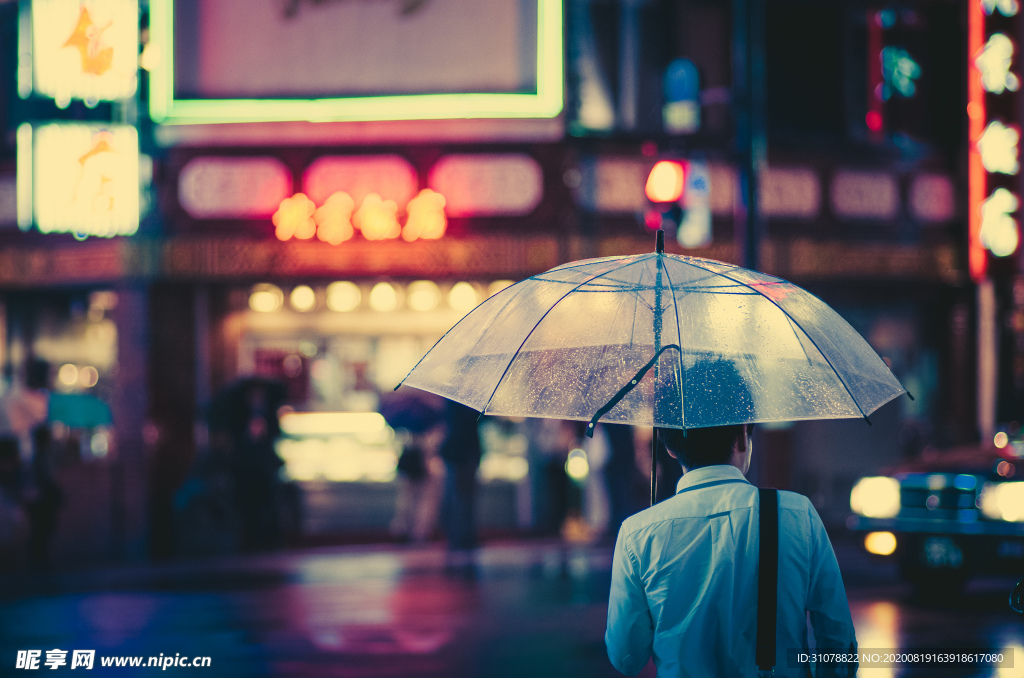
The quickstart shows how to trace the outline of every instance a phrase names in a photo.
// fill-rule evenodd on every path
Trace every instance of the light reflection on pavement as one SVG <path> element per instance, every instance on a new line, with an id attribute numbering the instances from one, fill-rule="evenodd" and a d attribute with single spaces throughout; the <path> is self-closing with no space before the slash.
<path id="1" fill-rule="evenodd" d="M 440 547 L 354 547 L 165 565 L 141 566 L 26 580 L 11 577 L 0 581 L 0 675 L 9 673 L 18 649 L 95 649 L 98 655 L 156 655 L 211 656 L 212 668 L 188 670 L 213 676 L 361 677 L 436 676 L 618 676 L 605 657 L 603 641 L 611 554 L 610 548 L 566 548 L 552 542 L 511 542 L 487 546 L 480 554 L 478 576 L 472 579 L 445 574 Z M 958 675 L 1024 676 L 1024 619 L 1006 608 L 1009 581 L 995 580 L 979 582 L 964 600 L 945 607 L 914 603 L 891 569 L 871 562 L 841 544 L 837 544 L 861 648 L 908 649 L 955 647 L 1013 648 L 1016 668 L 993 672 L 903 666 L 860 670 L 868 677 Z M 102 668 L 98 662 L 91 675 L 153 675 L 155 669 Z M 641 675 L 654 676 L 650 664 Z"/>

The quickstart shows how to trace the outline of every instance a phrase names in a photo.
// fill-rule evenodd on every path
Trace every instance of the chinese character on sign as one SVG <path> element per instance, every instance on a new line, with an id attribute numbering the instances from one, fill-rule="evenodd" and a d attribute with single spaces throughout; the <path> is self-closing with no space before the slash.
<path id="1" fill-rule="evenodd" d="M 95 654 L 95 650 L 74 650 L 72 656 L 71 669 L 82 668 L 89 669 L 93 669 Z"/>
<path id="2" fill-rule="evenodd" d="M 45 665 L 52 670 L 54 670 L 61 666 L 67 665 L 66 659 L 68 652 L 63 650 L 55 649 L 46 652 L 46 658 Z"/>
<path id="3" fill-rule="evenodd" d="M 72 33 L 63 46 L 77 50 L 81 63 L 81 69 L 82 73 L 100 76 L 110 70 L 113 60 L 114 48 L 106 44 L 106 40 L 103 35 L 110 24 L 101 27 L 95 23 L 87 7 L 82 6 L 80 11 L 78 20 Z"/>
<path id="4" fill-rule="evenodd" d="M 16 665 L 15 669 L 38 669 L 42 650 L 20 650 L 17 652 Z"/>
<path id="5" fill-rule="evenodd" d="M 444 211 L 445 201 L 444 196 L 429 189 L 424 189 L 407 205 L 408 218 L 402 234 L 403 239 L 410 242 L 419 238 L 430 239 L 437 239 L 442 237 L 445 232 L 447 223 Z"/>
<path id="6" fill-rule="evenodd" d="M 313 219 L 316 206 L 304 193 L 298 193 L 283 200 L 272 218 L 272 222 L 276 228 L 276 235 L 280 240 L 285 241 L 293 237 L 300 239 L 310 239 L 316 232 L 316 225 Z"/>
<path id="7" fill-rule="evenodd" d="M 313 218 L 317 225 L 317 237 L 322 241 L 337 245 L 352 238 L 354 234 L 354 229 L 351 220 L 355 205 L 354 201 L 350 195 L 341 190 L 332 194 L 323 205 L 314 211 Z"/>
<path id="8" fill-rule="evenodd" d="M 993 121 L 988 125 L 977 144 L 985 169 L 990 172 L 999 172 L 1007 174 L 1015 174 L 1019 171 L 1018 156 L 1018 143 L 1020 139 L 1020 134 L 1018 130 L 1012 127 L 1008 127 L 997 121 Z"/>
<path id="9" fill-rule="evenodd" d="M 922 72 L 920 67 L 907 51 L 901 48 L 891 46 L 883 49 L 881 54 L 884 83 L 882 91 L 882 100 L 888 100 L 895 93 L 908 98 L 913 96 L 916 92 L 916 79 L 920 78 Z"/>
<path id="10" fill-rule="evenodd" d="M 377 194 L 371 193 L 364 200 L 362 204 L 353 217 L 353 225 L 360 229 L 364 237 L 368 240 L 380 240 L 397 238 L 402 231 L 397 219 L 397 203 L 393 200 L 384 200 Z"/>
<path id="11" fill-rule="evenodd" d="M 991 36 L 979 55 L 974 61 L 981 74 L 982 85 L 986 91 L 996 94 L 1001 94 L 1006 90 L 1017 91 L 1020 83 L 1018 77 L 1010 71 L 1014 50 L 1013 42 L 1004 34 L 996 33 Z"/>
<path id="12" fill-rule="evenodd" d="M 1019 236 L 1017 222 L 1011 215 L 1019 206 L 1019 199 L 1006 188 L 997 188 L 992 195 L 982 203 L 981 210 L 982 215 L 980 237 L 981 243 L 996 256 L 1007 256 L 1016 251 L 1019 241 Z"/>
<path id="13" fill-rule="evenodd" d="M 1019 9 L 1019 4 L 1017 0 L 980 0 L 982 8 L 986 15 L 990 15 L 998 10 L 1003 16 L 1010 17 L 1016 15 Z"/>

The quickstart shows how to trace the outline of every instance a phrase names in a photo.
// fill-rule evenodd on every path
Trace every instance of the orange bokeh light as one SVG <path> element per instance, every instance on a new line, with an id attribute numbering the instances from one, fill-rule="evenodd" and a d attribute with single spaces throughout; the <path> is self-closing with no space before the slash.
<path id="1" fill-rule="evenodd" d="M 286 241 L 293 237 L 300 239 L 310 239 L 316 232 L 316 224 L 312 218 L 316 208 L 315 204 L 303 193 L 298 193 L 281 201 L 278 209 L 272 217 L 272 222 L 276 228 L 275 234 L 279 240 Z"/>
<path id="2" fill-rule="evenodd" d="M 321 207 L 313 213 L 313 218 L 317 226 L 317 237 L 322 241 L 337 245 L 352 238 L 354 234 L 354 228 L 351 222 L 355 204 L 351 196 L 344 192 L 340 191 L 332 194 Z"/>
<path id="3" fill-rule="evenodd" d="M 379 194 L 371 193 L 364 200 L 362 204 L 353 217 L 353 225 L 359 228 L 365 238 L 369 240 L 380 240 L 397 238 L 401 233 L 401 228 L 397 219 L 397 203 L 393 200 L 383 200 Z"/>
<path id="4" fill-rule="evenodd" d="M 447 223 L 444 209 L 446 202 L 444 196 L 430 189 L 424 189 L 408 203 L 407 208 L 408 217 L 402 233 L 403 239 L 410 242 L 419 238 L 428 239 L 439 239 L 444 235 Z"/>
<path id="5" fill-rule="evenodd" d="M 646 197 L 653 202 L 662 203 L 676 202 L 682 195 L 685 177 L 684 169 L 682 163 L 671 161 L 659 161 L 651 170 L 645 188 Z"/>

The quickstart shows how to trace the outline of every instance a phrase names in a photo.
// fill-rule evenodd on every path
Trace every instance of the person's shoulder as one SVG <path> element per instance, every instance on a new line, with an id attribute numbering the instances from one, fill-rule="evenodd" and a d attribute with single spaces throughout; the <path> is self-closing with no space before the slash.
<path id="1" fill-rule="evenodd" d="M 780 508 L 784 510 L 791 510 L 803 512 L 814 511 L 813 506 L 809 498 L 804 495 L 797 492 L 784 490 L 779 490 L 779 500 Z"/>
<path id="2" fill-rule="evenodd" d="M 620 534 L 629 535 L 664 522 L 673 518 L 678 517 L 673 509 L 672 503 L 669 499 L 635 513 L 624 520 L 620 528 Z"/>

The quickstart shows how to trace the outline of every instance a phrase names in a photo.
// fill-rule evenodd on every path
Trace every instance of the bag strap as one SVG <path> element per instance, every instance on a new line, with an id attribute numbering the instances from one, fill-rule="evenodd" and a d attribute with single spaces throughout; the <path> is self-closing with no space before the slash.
<path id="1" fill-rule="evenodd" d="M 779 513 L 778 508 L 779 499 L 778 490 L 770 489 L 759 489 L 759 557 L 756 649 L 755 660 L 760 672 L 772 673 L 776 662 L 776 635 L 777 613 Z"/>

